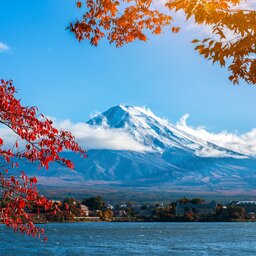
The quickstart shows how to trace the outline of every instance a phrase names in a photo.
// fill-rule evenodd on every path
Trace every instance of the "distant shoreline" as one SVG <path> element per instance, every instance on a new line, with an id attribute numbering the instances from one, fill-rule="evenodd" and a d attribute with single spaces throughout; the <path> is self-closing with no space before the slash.
<path id="1" fill-rule="evenodd" d="M 229 221 L 231 220 L 215 221 L 145 221 L 141 220 L 133 221 L 129 220 L 115 221 L 116 220 L 108 221 L 101 220 L 97 221 L 57 221 L 39 222 L 33 222 L 36 224 L 48 224 L 57 223 L 61 224 L 74 223 L 243 223 L 241 222 L 248 223 L 256 223 L 256 221 L 248 220 L 235 220 Z M 3 224 L 4 223 L 0 223 L 1 224 Z"/>

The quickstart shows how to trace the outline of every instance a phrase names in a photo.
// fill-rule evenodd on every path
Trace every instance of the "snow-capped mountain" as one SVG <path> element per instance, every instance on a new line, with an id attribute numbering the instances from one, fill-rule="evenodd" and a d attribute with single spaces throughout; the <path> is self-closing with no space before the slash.
<path id="1" fill-rule="evenodd" d="M 184 195 L 185 192 L 210 193 L 231 194 L 256 193 L 256 160 L 246 155 L 219 146 L 191 135 L 171 124 L 167 121 L 156 116 L 150 110 L 140 107 L 117 105 L 89 120 L 86 124 L 93 127 L 105 127 L 109 129 L 119 130 L 128 135 L 130 139 L 143 146 L 144 151 L 128 150 L 98 149 L 92 149 L 88 151 L 88 158 L 84 159 L 72 153 L 65 152 L 74 163 L 76 167 L 75 171 L 68 171 L 57 165 L 52 166 L 48 172 L 46 178 L 45 174 L 41 174 L 41 183 L 63 186 L 69 186 L 74 183 L 73 189 L 93 189 L 91 188 L 126 189 L 152 191 L 156 190 L 160 193 L 168 191 L 173 191 L 178 192 Z"/>
<path id="2" fill-rule="evenodd" d="M 94 126 L 100 126 L 104 125 L 110 128 L 115 128 L 122 129 L 134 138 L 135 141 L 145 146 L 154 151 L 163 152 L 171 148 L 177 148 L 189 151 L 199 156 L 206 157 L 223 157 L 246 158 L 247 156 L 238 153 L 218 146 L 214 144 L 196 137 L 183 131 L 170 123 L 166 120 L 160 118 L 155 115 L 148 109 L 140 107 L 117 105 L 88 121 L 87 123 Z"/>

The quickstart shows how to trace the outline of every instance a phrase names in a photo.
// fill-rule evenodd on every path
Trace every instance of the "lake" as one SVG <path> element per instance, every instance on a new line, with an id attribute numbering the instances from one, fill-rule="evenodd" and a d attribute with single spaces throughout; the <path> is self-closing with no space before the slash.
<path id="1" fill-rule="evenodd" d="M 256 223 L 107 223 L 101 222 L 99 223 L 63 223 L 43 225 L 50 241 L 44 243 L 37 239 L 14 233 L 2 225 L 0 227 L 1 240 L 0 247 L 0 255 L 6 256 L 55 255 L 67 255 L 71 256 L 92 255 L 109 255 L 113 256 L 132 255 L 198 255 L 256 255 Z"/>

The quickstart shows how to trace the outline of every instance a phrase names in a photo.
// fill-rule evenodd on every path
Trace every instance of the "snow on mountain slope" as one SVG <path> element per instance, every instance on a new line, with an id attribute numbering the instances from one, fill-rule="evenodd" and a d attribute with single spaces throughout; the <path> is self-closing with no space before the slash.
<path id="1" fill-rule="evenodd" d="M 140 107 L 117 105 L 102 113 L 88 121 L 87 123 L 94 126 L 106 126 L 110 128 L 119 128 L 124 130 L 131 135 L 136 141 L 145 146 L 150 147 L 154 150 L 159 152 L 163 152 L 173 147 L 178 148 L 192 152 L 198 156 L 205 157 L 223 157 L 244 158 L 248 157 L 241 154 L 218 146 L 214 144 L 196 137 L 181 130 L 171 124 L 166 120 L 160 118 L 155 115 L 148 109 Z"/>
<path id="2" fill-rule="evenodd" d="M 65 169 L 61 166 L 57 165 L 52 165 L 46 174 L 42 172 L 39 174 L 42 184 L 47 185 L 51 184 L 55 186 L 69 186 L 70 182 L 74 185 L 73 190 L 87 188 L 92 189 L 107 188 L 111 190 L 126 189 L 138 190 L 142 189 L 148 192 L 155 189 L 159 192 L 174 191 L 178 191 L 182 193 L 186 191 L 197 191 L 198 194 L 205 193 L 215 193 L 220 194 L 231 193 L 256 193 L 256 175 L 255 171 L 256 159 L 216 145 L 193 135 L 180 129 L 176 126 L 171 124 L 167 121 L 156 116 L 148 109 L 137 107 L 117 105 L 87 121 L 88 126 L 96 127 L 98 126 L 121 131 L 128 134 L 131 139 L 140 144 L 144 148 L 149 148 L 152 150 L 125 150 L 95 148 L 88 151 L 88 158 L 84 159 L 73 153 L 65 152 L 67 158 L 71 159 L 75 165 L 75 170 L 71 171 Z M 24 166 L 23 170 L 28 169 L 33 173 L 38 172 L 37 170 L 30 167 Z"/>

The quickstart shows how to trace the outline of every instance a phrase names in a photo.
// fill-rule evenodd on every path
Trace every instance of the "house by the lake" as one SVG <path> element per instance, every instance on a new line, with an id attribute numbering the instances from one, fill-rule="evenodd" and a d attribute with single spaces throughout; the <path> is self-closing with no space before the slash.
<path id="1" fill-rule="evenodd" d="M 236 202 L 236 205 L 243 208 L 244 209 L 246 213 L 256 213 L 256 201 L 240 201 Z"/>

